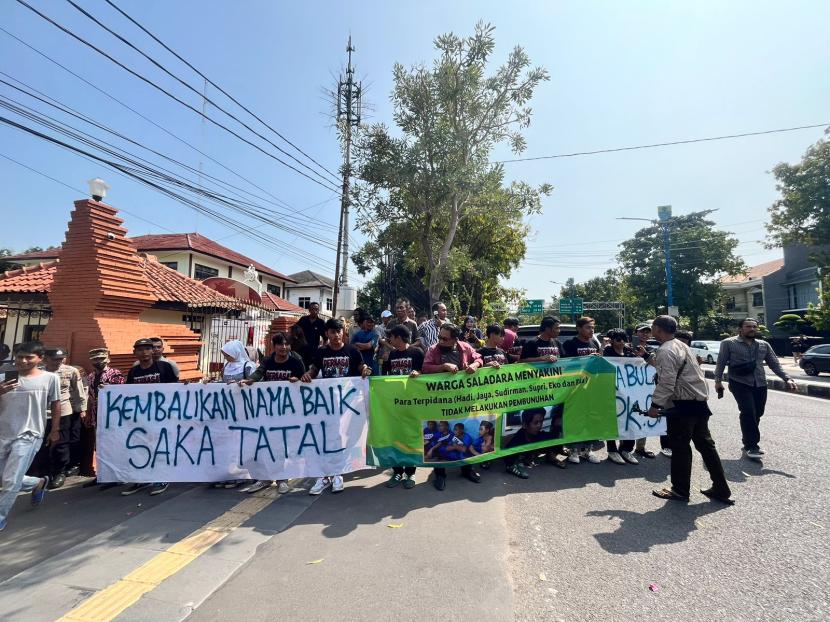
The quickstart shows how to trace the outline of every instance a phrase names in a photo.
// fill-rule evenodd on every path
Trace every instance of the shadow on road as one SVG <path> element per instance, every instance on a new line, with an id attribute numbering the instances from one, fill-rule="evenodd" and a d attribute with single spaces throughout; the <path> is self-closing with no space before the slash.
<path id="1" fill-rule="evenodd" d="M 667 501 L 664 505 L 657 509 L 642 513 L 622 510 L 598 510 L 586 512 L 586 516 L 615 518 L 622 520 L 619 526 L 614 532 L 593 534 L 597 541 L 606 552 L 619 555 L 635 552 L 643 553 L 649 552 L 653 546 L 678 543 L 687 539 L 690 533 L 698 528 L 696 522 L 702 517 L 728 508 L 716 501 L 692 505 L 671 501 Z"/>
<path id="2" fill-rule="evenodd" d="M 762 461 L 752 460 L 742 458 L 738 459 L 732 459 L 722 460 L 722 464 L 728 480 L 731 482 L 742 483 L 748 481 L 750 478 L 769 475 L 777 475 L 789 479 L 796 479 L 795 475 L 780 470 L 765 468 Z"/>

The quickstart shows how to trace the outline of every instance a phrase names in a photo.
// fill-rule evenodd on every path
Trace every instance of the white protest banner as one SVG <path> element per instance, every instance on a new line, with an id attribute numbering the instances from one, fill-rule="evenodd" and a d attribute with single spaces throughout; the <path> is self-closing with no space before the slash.
<path id="1" fill-rule="evenodd" d="M 635 439 L 666 434 L 666 424 L 665 417 L 657 418 L 646 417 L 637 410 L 647 411 L 651 405 L 653 392 L 655 387 L 654 379 L 656 372 L 654 367 L 645 363 L 642 358 L 606 358 L 616 369 L 616 409 L 619 434 L 618 439 Z"/>
<path id="2" fill-rule="evenodd" d="M 357 378 L 315 380 L 311 383 L 263 382 L 247 387 L 217 383 L 111 385 L 102 387 L 98 400 L 97 455 L 98 480 L 104 482 L 209 482 L 236 479 L 282 479 L 325 476 L 365 469 L 368 401 L 368 380 Z"/>

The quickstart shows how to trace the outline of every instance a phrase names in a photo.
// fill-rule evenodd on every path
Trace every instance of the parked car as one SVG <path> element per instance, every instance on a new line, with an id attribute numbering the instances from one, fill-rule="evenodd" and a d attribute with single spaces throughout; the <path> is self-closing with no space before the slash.
<path id="1" fill-rule="evenodd" d="M 692 352 L 701 358 L 705 363 L 712 364 L 716 362 L 719 353 L 721 342 L 719 341 L 692 341 L 691 346 Z"/>
<path id="2" fill-rule="evenodd" d="M 810 347 L 803 355 L 799 361 L 799 365 L 807 375 L 815 376 L 824 371 L 830 371 L 830 344 L 823 344 Z"/>

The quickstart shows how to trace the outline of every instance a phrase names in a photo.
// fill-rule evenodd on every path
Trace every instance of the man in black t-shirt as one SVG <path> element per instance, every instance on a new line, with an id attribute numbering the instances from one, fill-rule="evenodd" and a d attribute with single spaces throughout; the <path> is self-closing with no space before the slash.
<path id="1" fill-rule="evenodd" d="M 291 355 L 291 349 L 288 338 L 284 332 L 277 332 L 272 338 L 273 354 L 264 360 L 248 379 L 240 381 L 240 385 L 249 385 L 261 381 L 285 381 L 296 382 L 306 373 L 305 365 L 299 357 Z"/>
<path id="2" fill-rule="evenodd" d="M 321 338 L 325 344 L 326 336 L 326 324 L 324 320 L 319 317 L 319 303 L 315 302 L 310 302 L 308 309 L 309 313 L 299 319 L 297 323 L 303 331 L 307 342 L 314 351 L 320 346 Z"/>
<path id="3" fill-rule="evenodd" d="M 343 341 L 344 326 L 342 321 L 332 318 L 325 322 L 327 344 L 316 351 L 311 366 L 301 378 L 303 382 L 309 383 L 316 378 L 367 377 L 371 374 L 372 369 L 365 364 L 361 354 L 357 349 Z M 338 473 L 318 478 L 315 483 L 309 491 L 310 495 L 319 495 L 330 485 L 334 493 L 342 492 L 344 485 L 342 475 Z"/>
<path id="4" fill-rule="evenodd" d="M 505 351 L 501 347 L 504 340 L 504 331 L 499 325 L 495 324 L 487 325 L 486 332 L 487 340 L 484 347 L 478 349 L 479 356 L 481 355 L 484 365 L 498 368 L 502 365 L 508 364 L 512 362 Z"/>
<path id="5" fill-rule="evenodd" d="M 410 345 L 411 334 L 407 327 L 400 325 L 392 327 L 388 334 L 388 340 L 393 349 L 384 363 L 382 371 L 383 375 L 405 375 L 416 378 L 420 373 L 424 357 L 420 349 Z"/>
<path id="6" fill-rule="evenodd" d="M 595 327 L 595 322 L 593 318 L 587 317 L 581 317 L 576 321 L 577 335 L 564 342 L 562 349 L 564 357 L 573 357 L 593 355 L 601 356 L 601 343 L 594 337 Z M 600 463 L 600 458 L 592 451 L 593 441 L 575 444 L 571 453 L 568 457 L 569 462 L 578 464 L 581 458 L 585 459 L 592 463 Z"/>
<path id="7" fill-rule="evenodd" d="M 410 345 L 411 334 L 407 326 L 401 325 L 395 325 L 387 332 L 387 340 L 392 349 L 382 368 L 383 375 L 406 376 L 414 378 L 420 375 L 424 358 L 423 353 L 419 348 Z M 387 482 L 386 486 L 390 489 L 402 483 L 405 489 L 412 489 L 415 485 L 414 474 L 417 468 L 413 466 L 393 466 L 393 474 Z"/>
<path id="8" fill-rule="evenodd" d="M 560 332 L 560 321 L 557 317 L 547 316 L 542 319 L 539 327 L 540 332 L 538 336 L 535 340 L 530 340 L 524 343 L 520 359 L 521 362 L 556 362 L 561 355 L 560 344 L 557 339 Z"/>
<path id="9" fill-rule="evenodd" d="M 134 345 L 134 354 L 138 361 L 128 372 L 126 384 L 174 383 L 178 382 L 178 374 L 170 363 L 164 360 L 154 360 L 153 355 L 154 342 L 150 339 L 138 339 Z M 157 482 L 150 485 L 146 483 L 133 483 L 120 492 L 122 496 L 128 496 L 150 486 L 150 495 L 154 496 L 164 493 L 170 485 L 166 482 Z"/>
<path id="10" fill-rule="evenodd" d="M 572 357 L 592 355 L 599 355 L 601 351 L 601 343 L 594 337 L 595 327 L 595 322 L 593 318 L 587 317 L 581 317 L 576 321 L 577 335 L 563 344 L 563 356 L 568 357 Z"/>

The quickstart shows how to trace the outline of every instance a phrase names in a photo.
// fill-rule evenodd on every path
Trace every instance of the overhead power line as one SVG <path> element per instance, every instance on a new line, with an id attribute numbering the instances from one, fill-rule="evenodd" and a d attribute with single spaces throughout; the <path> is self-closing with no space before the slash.
<path id="1" fill-rule="evenodd" d="M 109 27 L 77 4 L 72 0 L 65 0 L 82 14 L 148 60 L 155 66 L 223 113 L 240 124 L 254 134 L 267 142 L 283 154 L 327 183 L 331 181 L 309 166 L 255 130 L 236 116 L 225 109 L 194 87 L 168 69 L 155 59 Z"/>
<path id="2" fill-rule="evenodd" d="M 300 213 L 309 208 L 297 209 L 271 192 L 256 183 L 241 173 L 229 167 L 198 148 L 194 145 L 140 112 L 126 103 L 101 88 L 37 48 L 0 26 L 0 31 L 47 60 L 100 94 L 118 104 L 171 137 L 243 181 L 267 195 L 276 201 L 275 205 L 280 205 L 290 209 L 295 213 Z M 272 201 L 224 182 L 226 184 L 260 200 L 268 202 Z M 16 78 L 12 78 L 19 82 Z M 335 194 L 339 194 L 338 190 Z"/>
<path id="3" fill-rule="evenodd" d="M 123 16 L 140 29 L 170 53 L 245 111 L 283 140 L 323 170 L 336 178 L 336 174 L 323 165 L 270 125 L 215 82 L 185 59 L 132 17 L 110 0 L 104 0 Z"/>
<path id="4" fill-rule="evenodd" d="M 239 134 L 224 124 L 214 119 L 165 89 L 146 77 L 130 68 L 112 56 L 36 9 L 23 0 L 15 0 L 20 4 L 57 28 L 106 58 L 126 71 L 169 97 L 183 106 L 194 112 L 206 120 L 229 133 L 269 157 L 313 182 L 331 191 L 340 191 L 335 187 L 323 182 L 302 171 Z"/>
<path id="5" fill-rule="evenodd" d="M 656 143 L 633 146 L 567 153 L 552 155 L 509 159 L 494 161 L 493 164 L 504 163 L 510 163 L 565 158 L 646 149 L 686 144 L 716 141 L 771 134 L 789 132 L 830 126 L 830 122 L 769 130 L 750 132 L 719 136 L 671 141 L 670 142 Z"/>

